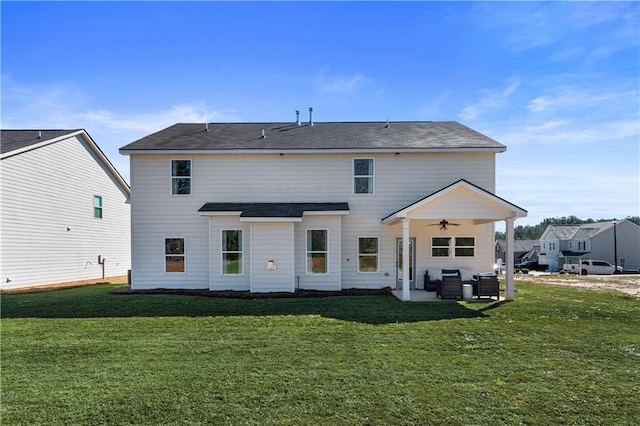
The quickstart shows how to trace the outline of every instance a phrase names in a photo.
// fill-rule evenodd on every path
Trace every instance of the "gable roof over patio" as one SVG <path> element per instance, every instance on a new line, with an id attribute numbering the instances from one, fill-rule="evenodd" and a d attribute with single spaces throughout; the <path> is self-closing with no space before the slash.
<path id="1" fill-rule="evenodd" d="M 503 199 L 488 191 L 462 179 L 433 193 L 381 219 L 383 224 L 392 224 L 404 219 L 426 219 L 430 220 L 451 219 L 472 219 L 475 224 L 479 224 L 514 218 L 527 217 L 527 211 Z"/>
<path id="2" fill-rule="evenodd" d="M 475 225 L 505 220 L 506 224 L 507 244 L 507 270 L 505 290 L 505 300 L 514 300 L 513 276 L 514 250 L 514 232 L 513 223 L 518 218 L 527 216 L 527 211 L 464 179 L 461 179 L 381 219 L 383 224 L 394 224 L 402 221 L 402 251 L 403 255 L 402 300 L 410 301 L 409 282 L 409 251 L 410 221 L 415 220 L 430 220 L 465 219 L 472 220 Z"/>

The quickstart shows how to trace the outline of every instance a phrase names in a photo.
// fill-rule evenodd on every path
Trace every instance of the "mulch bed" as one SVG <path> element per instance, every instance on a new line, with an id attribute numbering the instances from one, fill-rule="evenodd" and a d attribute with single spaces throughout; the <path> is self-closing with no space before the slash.
<path id="1" fill-rule="evenodd" d="M 110 294 L 119 295 L 144 294 L 159 294 L 182 295 L 221 298 L 250 299 L 289 298 L 324 297 L 347 296 L 380 295 L 391 295 L 391 288 L 387 287 L 380 289 L 346 289 L 337 291 L 304 290 L 300 289 L 293 292 L 280 292 L 252 293 L 248 291 L 219 291 L 199 290 L 177 289 L 161 289 L 139 290 L 132 290 L 130 286 L 123 286 L 109 291 Z"/>

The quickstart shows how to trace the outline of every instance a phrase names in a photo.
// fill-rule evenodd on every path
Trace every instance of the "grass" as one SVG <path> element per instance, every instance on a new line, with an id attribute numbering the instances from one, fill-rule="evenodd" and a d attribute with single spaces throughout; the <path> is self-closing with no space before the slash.
<path id="1" fill-rule="evenodd" d="M 41 293 L 2 296 L 1 423 L 5 425 L 64 424 L 274 424 L 283 425 L 540 424 L 640 424 L 640 299 L 609 292 L 518 282 L 516 303 L 401 303 L 391 296 L 237 300 L 167 295 L 108 295 L 113 286 L 103 285 Z"/>

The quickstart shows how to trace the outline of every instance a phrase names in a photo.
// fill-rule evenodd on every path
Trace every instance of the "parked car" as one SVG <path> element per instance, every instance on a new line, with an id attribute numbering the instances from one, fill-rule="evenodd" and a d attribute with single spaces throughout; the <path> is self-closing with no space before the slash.
<path id="1" fill-rule="evenodd" d="M 527 273 L 532 270 L 537 271 L 545 271 L 548 269 L 548 265 L 542 265 L 537 262 L 539 261 L 528 261 L 524 261 L 520 263 L 514 265 L 515 272 Z"/>
<path id="2" fill-rule="evenodd" d="M 617 268 L 605 261 L 599 260 L 584 260 L 579 264 L 566 264 L 562 267 L 564 272 L 573 273 L 583 275 L 593 274 L 600 275 L 610 275 L 616 273 L 616 268 L 618 273 L 622 273 L 622 267 L 618 266 Z"/>

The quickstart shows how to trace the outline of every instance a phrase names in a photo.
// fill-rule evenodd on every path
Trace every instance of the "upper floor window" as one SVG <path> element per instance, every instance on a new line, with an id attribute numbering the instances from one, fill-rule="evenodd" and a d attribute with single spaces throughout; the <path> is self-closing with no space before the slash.
<path id="1" fill-rule="evenodd" d="M 102 219 L 103 217 L 103 211 L 102 196 L 94 195 L 94 218 Z"/>
<path id="2" fill-rule="evenodd" d="M 554 242 L 549 242 L 549 250 L 554 251 L 556 250 L 556 243 Z"/>
<path id="3" fill-rule="evenodd" d="M 228 274 L 233 275 L 239 275 L 243 274 L 243 230 L 222 230 L 222 273 L 226 275 Z"/>
<path id="4" fill-rule="evenodd" d="M 307 274 L 327 274 L 327 266 L 328 244 L 327 237 L 328 233 L 327 230 L 307 230 Z"/>
<path id="5" fill-rule="evenodd" d="M 187 195 L 191 194 L 191 160 L 171 160 L 171 186 L 173 195 Z"/>
<path id="6" fill-rule="evenodd" d="M 586 249 L 586 241 L 578 241 L 578 251 L 585 251 Z"/>
<path id="7" fill-rule="evenodd" d="M 377 237 L 360 237 L 358 240 L 358 272 L 378 272 L 378 266 L 379 242 Z"/>
<path id="8" fill-rule="evenodd" d="M 165 272 L 170 273 L 174 273 L 178 272 L 181 273 L 185 272 L 185 238 L 165 238 Z"/>
<path id="9" fill-rule="evenodd" d="M 354 194 L 374 194 L 374 159 L 353 159 L 354 183 Z"/>

